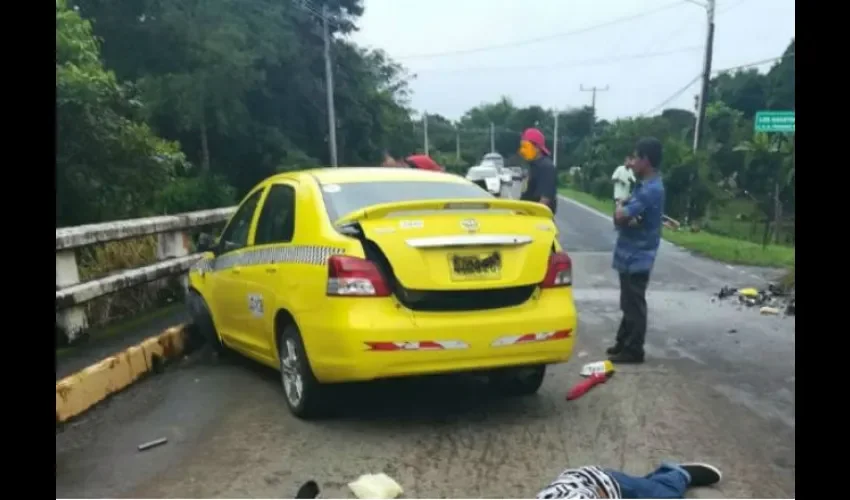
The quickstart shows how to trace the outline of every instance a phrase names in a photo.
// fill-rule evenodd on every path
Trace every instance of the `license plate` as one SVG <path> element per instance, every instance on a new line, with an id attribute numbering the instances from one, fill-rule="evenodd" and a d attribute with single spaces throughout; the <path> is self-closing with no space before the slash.
<path id="1" fill-rule="evenodd" d="M 479 252 L 477 253 L 462 253 L 450 254 L 448 257 L 452 280 L 458 281 L 481 280 L 494 280 L 500 278 L 502 262 L 500 252 Z"/>

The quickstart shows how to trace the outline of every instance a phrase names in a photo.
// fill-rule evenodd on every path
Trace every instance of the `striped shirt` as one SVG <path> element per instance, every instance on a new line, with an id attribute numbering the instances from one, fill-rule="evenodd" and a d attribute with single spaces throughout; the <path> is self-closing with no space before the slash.
<path id="1" fill-rule="evenodd" d="M 537 499 L 592 499 L 607 498 L 616 499 L 623 498 L 619 484 L 601 468 L 596 466 L 585 466 L 578 468 L 565 470 L 551 483 L 537 494 Z"/>

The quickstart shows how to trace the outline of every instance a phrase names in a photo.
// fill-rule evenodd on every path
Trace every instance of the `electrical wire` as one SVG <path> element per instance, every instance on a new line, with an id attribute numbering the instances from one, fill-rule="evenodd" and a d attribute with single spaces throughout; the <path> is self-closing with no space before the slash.
<path id="1" fill-rule="evenodd" d="M 717 75 L 731 72 L 742 69 L 750 68 L 778 61 L 787 58 L 791 58 L 795 56 L 795 53 L 791 53 L 782 56 L 765 59 L 732 67 L 712 71 L 712 74 Z M 668 104 L 690 88 L 694 83 L 700 79 L 703 75 L 698 75 L 685 86 L 677 91 L 672 95 L 661 103 L 641 115 L 642 116 L 650 115 Z"/>
<path id="2" fill-rule="evenodd" d="M 712 71 L 713 74 L 719 74 L 726 73 L 737 70 L 750 68 L 778 61 L 787 58 L 793 58 L 796 54 L 792 52 L 792 53 L 777 57 L 770 58 L 754 62 L 732 67 L 719 70 Z"/>
<path id="3" fill-rule="evenodd" d="M 702 46 L 693 46 L 652 53 L 631 54 L 614 57 L 591 59 L 543 65 L 525 66 L 511 66 L 489 67 L 467 68 L 447 68 L 419 69 L 411 68 L 410 71 L 417 74 L 440 73 L 454 73 L 490 71 L 502 71 L 506 72 L 519 71 L 532 71 L 552 69 L 559 69 L 608 64 L 625 61 L 643 59 L 657 57 L 679 53 L 701 50 Z"/>
<path id="4" fill-rule="evenodd" d="M 451 56 L 482 52 L 523 46 L 580 34 L 626 22 L 638 19 L 675 7 L 683 5 L 680 0 L 678 0 L 672 3 L 666 4 L 655 9 L 647 10 L 633 15 L 615 19 L 607 22 L 578 29 L 534 38 L 505 43 L 479 47 L 475 48 L 431 53 L 412 54 L 396 57 L 396 59 L 422 59 Z"/>
<path id="5" fill-rule="evenodd" d="M 690 81 L 683 87 L 678 90 L 672 95 L 659 104 L 648 111 L 639 115 L 644 116 L 652 114 L 658 110 L 662 108 L 685 92 L 695 83 L 701 78 L 701 75 L 698 75 Z"/>

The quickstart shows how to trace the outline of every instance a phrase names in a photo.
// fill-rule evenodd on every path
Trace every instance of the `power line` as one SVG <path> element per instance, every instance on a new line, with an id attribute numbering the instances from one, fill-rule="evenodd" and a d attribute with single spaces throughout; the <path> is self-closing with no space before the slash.
<path id="1" fill-rule="evenodd" d="M 750 67 L 760 66 L 769 63 L 781 60 L 787 58 L 793 58 L 795 55 L 795 53 L 791 53 L 782 56 L 770 58 L 754 62 L 732 67 L 719 70 L 716 70 L 712 73 L 718 74 L 725 73 L 741 69 L 752 68 Z"/>
<path id="2" fill-rule="evenodd" d="M 458 68 L 410 69 L 410 71 L 417 74 L 422 73 L 457 73 L 491 71 L 502 71 L 506 72 L 517 71 L 532 71 L 552 69 L 562 69 L 596 65 L 602 65 L 632 60 L 644 59 L 674 54 L 701 50 L 702 46 L 691 46 L 661 52 L 649 53 L 632 54 L 606 58 L 600 58 L 544 65 L 524 66 L 502 66 L 470 68 Z"/>
<path id="3" fill-rule="evenodd" d="M 662 108 L 685 92 L 695 83 L 703 76 L 700 74 L 695 77 L 685 85 L 685 86 L 678 90 L 676 92 L 661 103 L 641 115 L 642 116 L 649 115 Z"/>
<path id="4" fill-rule="evenodd" d="M 558 33 L 535 38 L 468 49 L 464 49 L 434 53 L 412 54 L 399 57 L 395 59 L 419 59 L 441 57 L 474 53 L 522 46 L 585 33 L 594 30 L 638 19 L 675 7 L 682 5 L 681 1 L 678 0 L 672 3 L 666 4 L 660 7 L 624 17 L 615 19 L 607 22 L 575 30 Z"/>
<path id="5" fill-rule="evenodd" d="M 716 70 L 711 73 L 717 75 L 747 68 L 758 66 L 788 58 L 794 57 L 796 53 L 792 53 L 785 55 L 761 60 L 737 66 Z M 672 95 L 661 103 L 650 110 L 642 114 L 641 116 L 649 115 L 661 108 L 665 106 L 678 97 L 694 84 L 698 80 L 702 77 L 698 75 L 685 86 L 677 91 Z"/>

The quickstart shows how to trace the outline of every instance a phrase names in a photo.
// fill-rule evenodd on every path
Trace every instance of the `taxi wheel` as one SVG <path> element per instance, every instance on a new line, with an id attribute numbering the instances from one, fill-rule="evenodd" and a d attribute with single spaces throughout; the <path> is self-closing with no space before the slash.
<path id="1" fill-rule="evenodd" d="M 500 393 L 510 396 L 519 396 L 530 395 L 536 393 L 542 385 L 545 375 L 546 369 L 545 365 L 511 368 L 500 370 L 490 375 L 490 384 Z"/>
<path id="2" fill-rule="evenodd" d="M 226 349 L 219 337 L 211 314 L 205 301 L 201 295 L 194 291 L 190 291 L 187 298 L 187 304 L 194 329 L 199 338 L 200 342 L 211 346 L 216 353 L 224 353 Z"/>
<path id="3" fill-rule="evenodd" d="M 287 325 L 281 335 L 278 344 L 281 379 L 287 404 L 291 412 L 298 418 L 307 419 L 321 416 L 325 409 L 325 403 L 322 399 L 322 387 L 315 377 L 310 366 L 299 330 L 296 325 Z"/>

